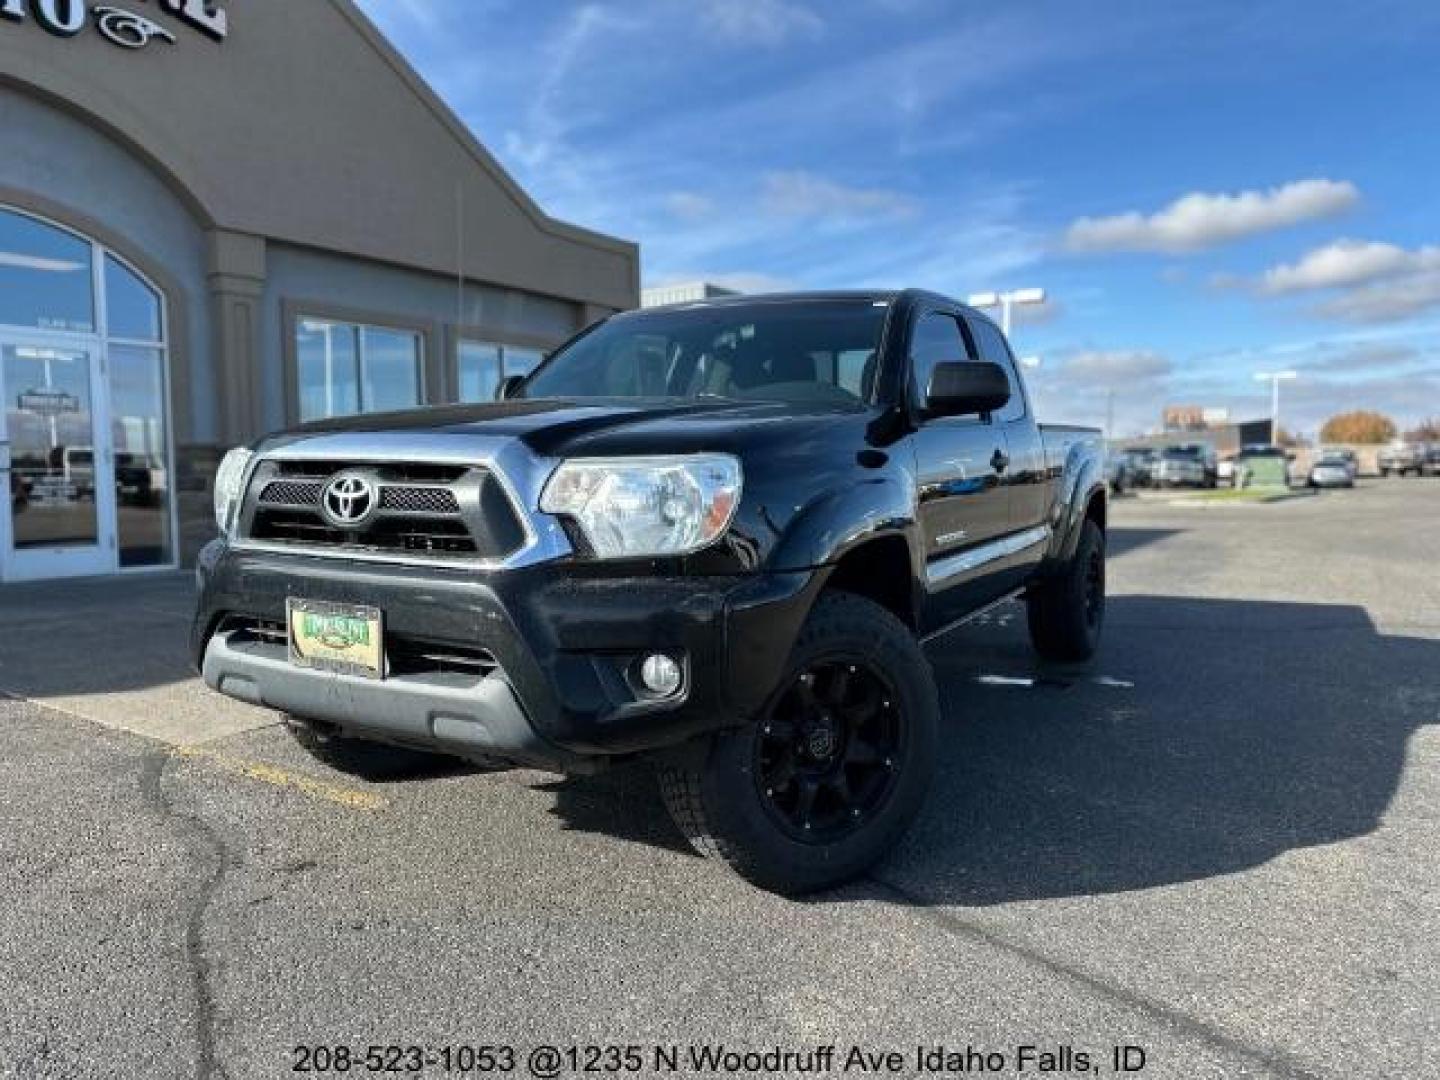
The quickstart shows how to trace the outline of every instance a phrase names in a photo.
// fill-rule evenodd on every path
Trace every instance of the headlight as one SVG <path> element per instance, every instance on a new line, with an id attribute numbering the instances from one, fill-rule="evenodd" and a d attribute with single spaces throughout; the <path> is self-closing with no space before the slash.
<path id="1" fill-rule="evenodd" d="M 729 525 L 741 496 L 742 476 L 739 460 L 729 455 L 705 454 L 691 456 L 574 459 L 563 462 L 547 482 L 539 504 L 543 512 L 570 517 L 580 528 L 598 558 L 618 558 L 684 554 L 698 550 L 718 538 Z"/>
<path id="2" fill-rule="evenodd" d="M 217 470 L 214 483 L 214 504 L 216 523 L 222 533 L 228 533 L 235 507 L 242 494 L 242 486 L 247 468 L 253 456 L 252 452 L 243 448 L 236 448 L 229 451 L 222 460 Z"/>

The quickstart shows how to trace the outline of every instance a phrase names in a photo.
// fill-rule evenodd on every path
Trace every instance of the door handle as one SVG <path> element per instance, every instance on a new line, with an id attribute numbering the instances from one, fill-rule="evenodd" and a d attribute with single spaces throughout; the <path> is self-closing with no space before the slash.
<path id="1" fill-rule="evenodd" d="M 995 472 L 1002 473 L 1007 469 L 1010 462 L 1010 458 L 1003 450 L 997 447 L 994 451 L 990 463 Z"/>

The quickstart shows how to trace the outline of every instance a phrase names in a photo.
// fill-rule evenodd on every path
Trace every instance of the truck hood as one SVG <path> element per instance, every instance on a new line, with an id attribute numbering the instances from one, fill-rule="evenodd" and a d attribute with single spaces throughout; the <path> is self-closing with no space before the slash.
<path id="1" fill-rule="evenodd" d="M 411 432 L 428 436 L 515 438 L 525 443 L 536 454 L 551 457 L 591 455 L 668 453 L 735 449 L 771 434 L 793 438 L 799 428 L 866 422 L 872 411 L 861 406 L 720 399 L 628 399 L 520 400 L 470 405 L 454 405 L 332 419 L 310 423 L 265 440 L 258 449 L 273 451 L 324 435 Z"/>

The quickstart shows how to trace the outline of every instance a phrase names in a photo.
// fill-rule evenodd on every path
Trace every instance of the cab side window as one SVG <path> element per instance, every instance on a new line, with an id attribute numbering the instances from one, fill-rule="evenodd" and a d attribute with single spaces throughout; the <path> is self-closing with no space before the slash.
<path id="1" fill-rule="evenodd" d="M 995 419 L 1002 423 L 1022 419 L 1026 415 L 1024 395 L 1011 353 L 1000 330 L 987 320 L 971 318 L 968 323 L 981 359 L 998 365 L 1005 371 L 1010 387 L 1011 399 L 996 415 Z"/>
<path id="2" fill-rule="evenodd" d="M 917 405 L 924 405 L 934 367 L 941 362 L 961 362 L 973 359 L 973 353 L 969 346 L 959 321 L 952 315 L 940 312 L 930 312 L 923 315 L 913 328 L 910 350 L 910 359 L 912 374 L 912 394 Z"/>

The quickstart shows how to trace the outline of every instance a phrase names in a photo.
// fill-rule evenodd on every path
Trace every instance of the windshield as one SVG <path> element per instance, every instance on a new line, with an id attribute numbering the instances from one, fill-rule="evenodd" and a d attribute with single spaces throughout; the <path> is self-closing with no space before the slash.
<path id="1" fill-rule="evenodd" d="M 559 352 L 528 379 L 515 396 L 529 398 L 686 398 L 709 397 L 850 404 L 869 400 L 875 379 L 877 349 L 889 304 L 866 299 L 759 303 L 648 312 L 614 318 Z"/>

